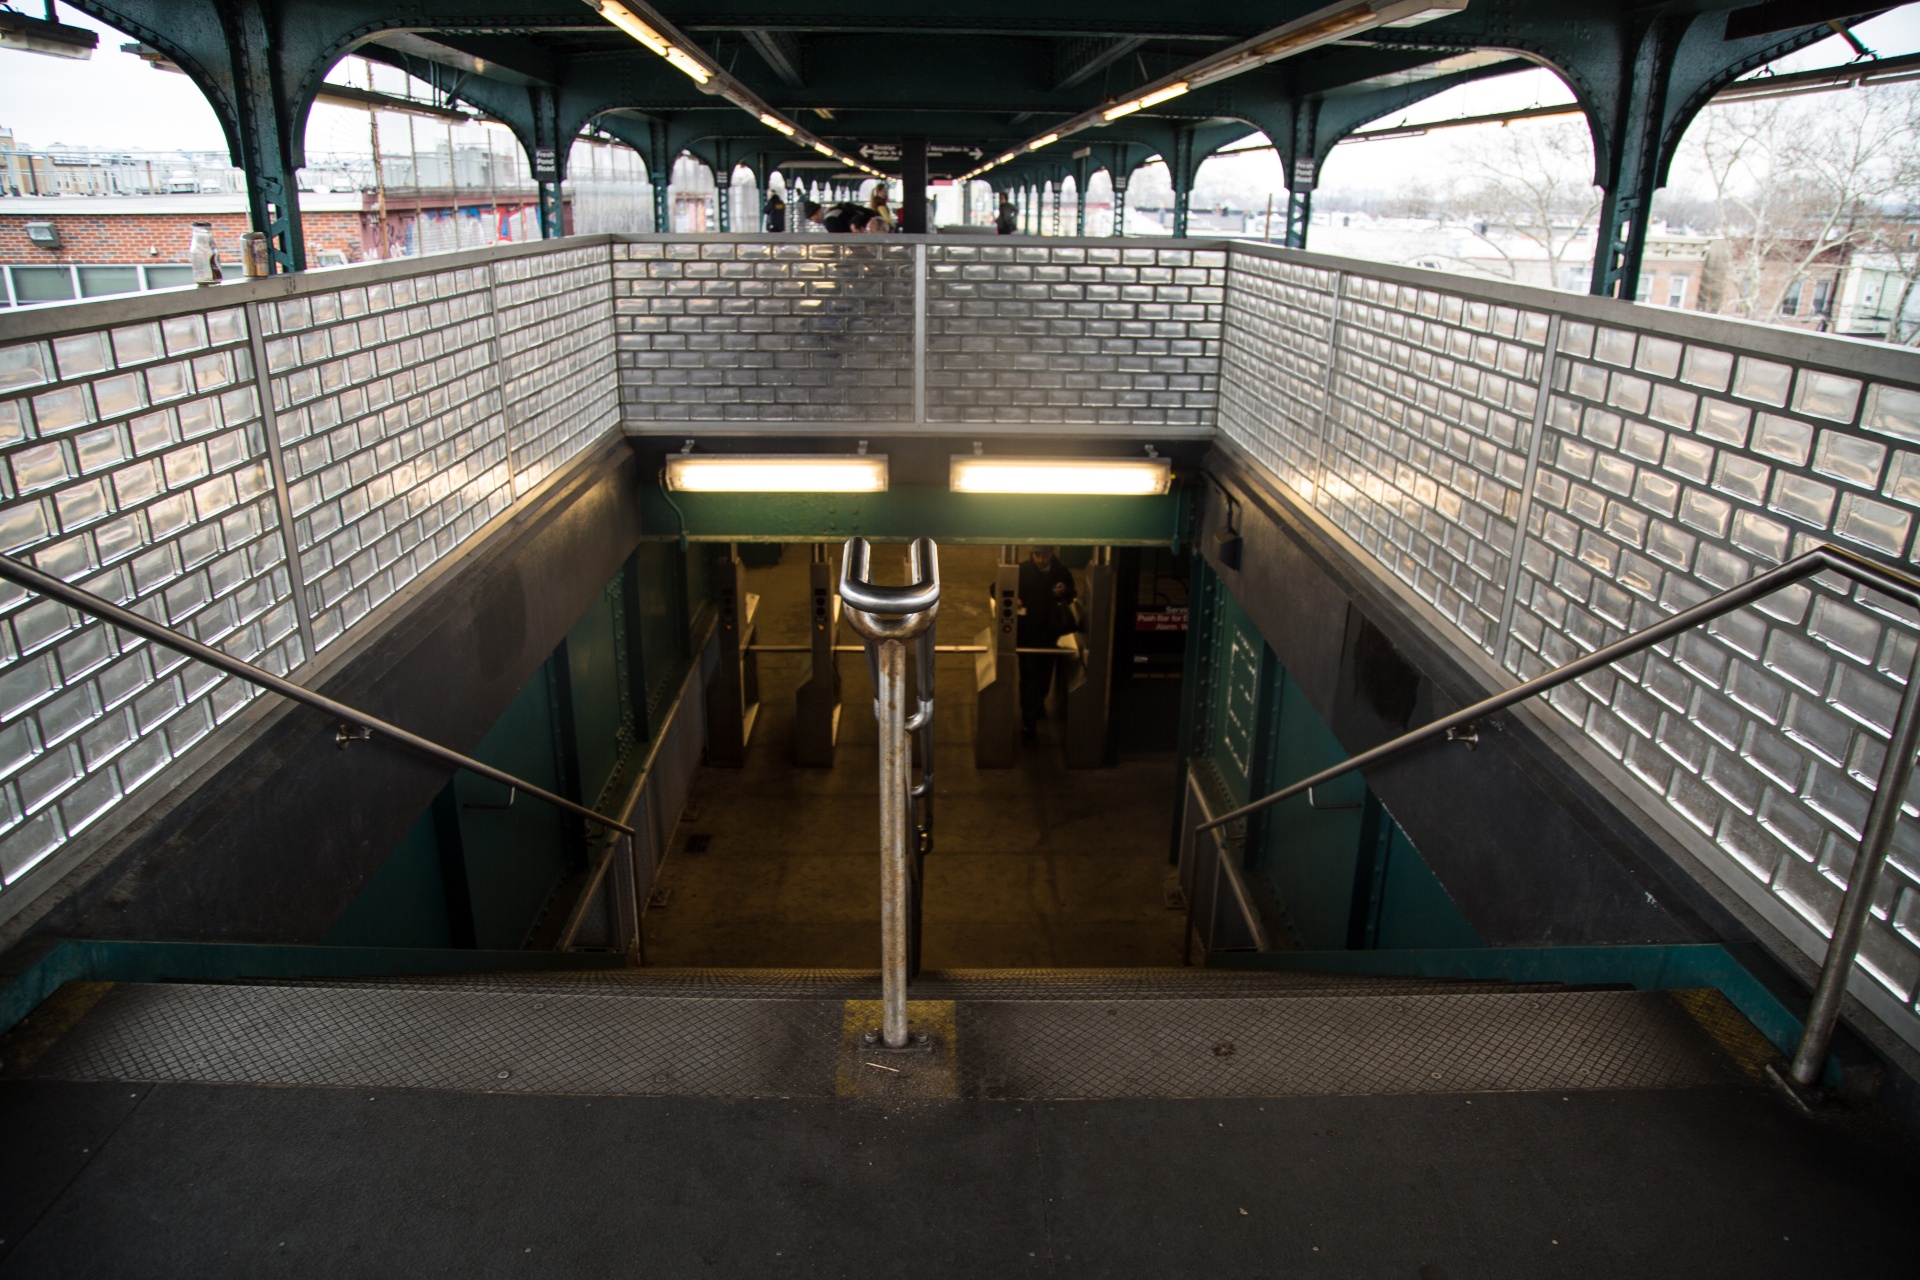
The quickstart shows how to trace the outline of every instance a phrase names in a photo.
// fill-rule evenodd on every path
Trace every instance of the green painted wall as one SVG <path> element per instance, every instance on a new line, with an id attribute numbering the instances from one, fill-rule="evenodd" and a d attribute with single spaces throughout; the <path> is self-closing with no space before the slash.
<path id="1" fill-rule="evenodd" d="M 422 814 L 397 848 L 323 939 L 326 945 L 374 947 L 449 947 L 454 945 L 436 827 L 431 808 Z"/>
<path id="2" fill-rule="evenodd" d="M 643 519 L 648 535 L 711 541 L 804 543 L 859 535 L 877 540 L 904 541 L 923 536 L 948 544 L 1047 543 L 1097 545 L 1170 545 L 1177 540 L 1182 521 L 1184 490 L 1176 489 L 1164 495 L 1134 497 L 956 494 L 944 485 L 899 485 L 879 494 L 766 494 L 674 493 L 671 507 L 660 489 L 651 485 L 643 494 Z"/>
<path id="3" fill-rule="evenodd" d="M 467 872 L 476 944 L 483 949 L 509 949 L 521 946 L 549 896 L 580 854 L 562 812 L 541 802 L 519 797 L 509 808 L 474 807 L 503 804 L 507 790 L 497 783 L 463 774 L 455 777 L 459 833 Z M 556 665 L 563 652 L 543 665 L 472 754 L 480 760 L 565 796 L 572 790 L 562 782 Z"/>
<path id="4" fill-rule="evenodd" d="M 671 542 L 645 544 L 579 617 L 563 642 L 520 691 L 471 755 L 539 786 L 590 805 L 613 803 L 648 739 L 649 712 L 674 691 L 689 659 L 690 588 L 705 589 L 704 562 L 714 549 L 702 545 L 685 552 Z M 557 887 L 585 862 L 580 825 L 546 804 L 521 796 L 505 809 L 506 787 L 462 773 L 427 811 L 335 924 L 325 940 L 337 945 L 511 949 L 523 946 Z"/>
<path id="5" fill-rule="evenodd" d="M 1478 947 L 1481 942 L 1425 861 L 1357 774 L 1276 805 L 1248 822 L 1245 870 L 1264 884 L 1282 911 L 1290 945 L 1326 951 L 1356 948 Z M 1203 560 L 1194 558 L 1187 681 L 1195 700 L 1183 711 L 1183 749 L 1214 798 L 1236 806 L 1345 760 L 1349 754 L 1274 655 L 1245 611 Z"/>

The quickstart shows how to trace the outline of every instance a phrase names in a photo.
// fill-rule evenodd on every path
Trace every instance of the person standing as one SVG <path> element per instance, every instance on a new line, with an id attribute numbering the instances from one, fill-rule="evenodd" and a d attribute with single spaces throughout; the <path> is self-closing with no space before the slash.
<path id="1" fill-rule="evenodd" d="M 787 209 L 785 201 L 779 193 L 769 193 L 764 206 L 765 230 L 770 233 L 781 234 L 787 233 Z"/>
<path id="2" fill-rule="evenodd" d="M 897 229 L 896 221 L 889 208 L 888 189 L 884 183 L 876 183 L 871 193 L 868 208 L 882 224 L 881 230 L 891 232 Z"/>
<path id="3" fill-rule="evenodd" d="M 1016 628 L 1016 645 L 1023 649 L 1048 649 L 1056 647 L 1061 636 L 1076 628 L 1070 607 L 1077 594 L 1072 572 L 1058 560 L 1056 546 L 1032 546 L 1029 558 L 1020 564 L 1018 593 L 1020 612 Z M 1023 740 L 1032 741 L 1046 712 L 1046 702 L 1058 665 L 1058 654 L 1020 654 L 1019 658 Z"/>
<path id="4" fill-rule="evenodd" d="M 1003 198 L 995 223 L 996 233 L 1000 235 L 1014 235 L 1018 225 L 1018 209 L 1010 198 Z"/>

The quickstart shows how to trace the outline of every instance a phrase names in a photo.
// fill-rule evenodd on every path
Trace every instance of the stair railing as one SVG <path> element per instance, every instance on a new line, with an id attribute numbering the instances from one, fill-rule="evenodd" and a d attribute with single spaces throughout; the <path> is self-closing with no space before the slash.
<path id="1" fill-rule="evenodd" d="M 850 626 L 865 639 L 879 733 L 879 774 L 882 954 L 882 1026 L 868 1038 L 896 1051 L 927 1043 L 927 1033 L 909 1034 L 905 987 L 918 966 L 922 860 L 931 844 L 932 824 L 935 628 L 940 594 L 937 549 L 931 539 L 916 539 L 909 548 L 911 586 L 887 587 L 869 581 L 871 548 L 864 538 L 851 538 L 845 545 L 839 589 Z M 915 643 L 918 672 L 916 706 L 911 715 L 907 709 L 906 657 L 908 641 Z M 915 741 L 921 762 L 919 783 L 912 780 Z M 909 843 L 909 818 L 918 809 L 915 838 Z"/>
<path id="2" fill-rule="evenodd" d="M 303 687 L 63 581 L 10 556 L 0 555 L 0 577 L 116 627 L 213 667 L 263 689 L 323 712 L 337 720 L 336 741 L 343 747 L 352 742 L 368 742 L 377 735 L 428 757 L 510 787 L 510 793 L 531 796 L 631 840 L 635 829 L 520 778 Z"/>
<path id="3" fill-rule="evenodd" d="M 1823 572 L 1834 572 L 1920 610 L 1920 579 L 1833 544 L 1822 544 L 1779 566 L 1574 661 L 1427 724 L 1197 826 L 1197 832 L 1220 828 L 1353 771 L 1361 770 L 1424 743 L 1440 739 L 1475 739 L 1475 723 Z M 1920 745 L 1920 651 L 1916 649 L 1852 869 L 1802 1033 L 1782 1083 L 1801 1091 L 1811 1089 L 1823 1076 L 1850 972 L 1859 952 L 1876 885 L 1887 858 Z"/>

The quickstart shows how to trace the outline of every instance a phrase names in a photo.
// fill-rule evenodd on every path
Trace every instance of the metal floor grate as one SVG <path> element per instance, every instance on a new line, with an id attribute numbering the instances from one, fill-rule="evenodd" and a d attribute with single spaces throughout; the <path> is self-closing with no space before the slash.
<path id="1" fill-rule="evenodd" d="M 30 1069 L 35 1077 L 517 1092 L 824 1098 L 835 1095 L 850 1005 L 876 994 L 869 980 L 855 999 L 828 993 L 847 978 L 808 977 L 815 989 L 797 997 L 611 993 L 589 981 L 561 990 L 464 984 L 347 986 L 130 985 L 114 988 Z M 1505 1090 L 1659 1088 L 1733 1082 L 1739 1078 L 1727 1055 L 1675 1000 L 1662 992 L 1356 991 L 1348 988 L 1224 998 L 1066 999 L 915 995 L 915 1002 L 954 1000 L 953 1057 L 948 1096 L 1028 1098 L 1233 1097 Z M 1018 978 L 965 978 L 982 990 Z"/>

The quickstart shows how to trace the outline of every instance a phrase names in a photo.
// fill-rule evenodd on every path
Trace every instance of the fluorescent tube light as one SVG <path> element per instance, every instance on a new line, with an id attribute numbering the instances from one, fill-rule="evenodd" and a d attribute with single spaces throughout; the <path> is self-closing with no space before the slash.
<path id="1" fill-rule="evenodd" d="M 652 27 L 616 0 L 598 0 L 597 7 L 604 18 L 625 32 L 657 55 L 665 58 L 673 46 Z"/>
<path id="2" fill-rule="evenodd" d="M 684 51 L 680 49 L 644 20 L 616 0 L 591 0 L 605 19 L 703 86 L 713 77 L 711 71 Z"/>
<path id="3" fill-rule="evenodd" d="M 1187 93 L 1191 87 L 1188 81 L 1180 81 L 1133 100 L 1108 108 L 1102 114 L 1104 120 L 1111 121 L 1172 99 Z"/>
<path id="4" fill-rule="evenodd" d="M 1040 149 L 1058 140 L 1060 135 L 1056 132 L 1047 134 L 1033 140 L 1027 144 L 1027 149 L 1031 151 Z"/>
<path id="5" fill-rule="evenodd" d="M 708 69 L 677 48 L 670 46 L 665 56 L 669 63 L 686 74 L 698 84 L 704 85 L 712 78 Z"/>
<path id="6" fill-rule="evenodd" d="M 787 136 L 793 136 L 796 132 L 796 127 L 769 113 L 762 113 L 759 118 L 761 123 Z"/>
<path id="7" fill-rule="evenodd" d="M 833 148 L 823 142 L 815 141 L 810 144 L 814 150 L 820 154 L 827 157 L 838 158 L 836 153 Z"/>
<path id="8" fill-rule="evenodd" d="M 888 490 L 887 455 L 734 455 L 681 453 L 667 456 L 665 472 L 667 488 L 681 492 L 798 493 L 874 493 Z"/>
<path id="9" fill-rule="evenodd" d="M 1142 496 L 1165 494 L 1171 484 L 1170 460 L 1160 458 L 991 457 L 974 455 L 955 455 L 951 458 L 950 489 L 959 493 Z"/>

